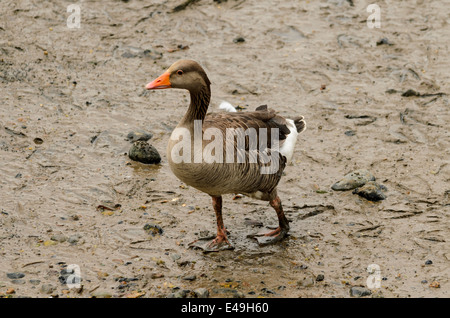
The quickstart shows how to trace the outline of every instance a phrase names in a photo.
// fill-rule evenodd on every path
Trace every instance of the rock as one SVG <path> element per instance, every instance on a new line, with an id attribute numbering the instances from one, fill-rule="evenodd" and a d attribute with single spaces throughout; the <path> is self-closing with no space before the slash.
<path id="1" fill-rule="evenodd" d="M 362 297 L 371 295 L 372 291 L 368 289 L 363 287 L 359 287 L 355 286 L 357 287 L 352 287 L 350 290 L 350 295 L 354 297 Z"/>
<path id="2" fill-rule="evenodd" d="M 356 132 L 352 130 L 347 130 L 349 131 L 346 131 L 343 133 L 347 136 L 352 136 L 356 135 Z"/>
<path id="3" fill-rule="evenodd" d="M 96 291 L 90 295 L 94 298 L 111 298 L 112 296 L 112 294 L 108 291 L 102 290 L 98 290 L 100 291 Z"/>
<path id="4" fill-rule="evenodd" d="M 336 191 L 342 191 L 351 190 L 362 186 L 368 182 L 373 180 L 374 182 L 375 178 L 370 172 L 366 170 L 360 169 L 361 170 L 356 170 L 346 175 L 345 175 L 343 179 L 333 184 L 331 188 Z"/>
<path id="5" fill-rule="evenodd" d="M 318 274 L 316 277 L 316 281 L 323 281 L 324 279 L 324 275 L 322 274 Z"/>
<path id="6" fill-rule="evenodd" d="M 402 94 L 401 96 L 406 97 L 416 96 L 420 96 L 420 93 L 417 92 L 412 89 L 409 89 L 403 93 Z"/>
<path id="7" fill-rule="evenodd" d="M 59 242 L 61 243 L 66 241 L 67 239 L 67 237 L 62 234 L 56 234 L 50 237 L 52 238 L 50 238 L 52 241 Z"/>
<path id="8" fill-rule="evenodd" d="M 25 284 L 25 280 L 21 279 L 13 279 L 11 282 L 14 284 Z"/>
<path id="9" fill-rule="evenodd" d="M 146 141 L 150 140 L 153 136 L 154 135 L 150 133 L 142 130 L 136 130 L 128 133 L 127 137 L 127 141 L 128 140 L 132 142 L 139 141 Z"/>
<path id="10" fill-rule="evenodd" d="M 367 200 L 374 201 L 378 201 L 383 200 L 387 197 L 386 196 L 383 192 L 383 190 L 386 190 L 386 187 L 377 183 L 374 181 L 370 181 L 361 187 L 357 188 L 351 193 L 356 194 L 357 194 L 362 197 L 366 198 Z"/>
<path id="11" fill-rule="evenodd" d="M 155 164 L 160 163 L 161 157 L 156 148 L 144 141 L 139 140 L 134 142 L 132 146 L 129 151 L 129 158 L 134 161 L 136 161 L 147 164 Z"/>
<path id="12" fill-rule="evenodd" d="M 298 281 L 297 284 L 298 286 L 305 287 L 310 287 L 314 286 L 315 282 L 316 281 L 312 278 L 314 277 L 304 277 L 304 278 Z"/>
<path id="13" fill-rule="evenodd" d="M 383 38 L 379 40 L 376 43 L 377 46 L 382 45 L 387 45 L 391 46 L 393 45 L 387 38 Z"/>
<path id="14" fill-rule="evenodd" d="M 6 294 L 8 295 L 15 294 L 15 289 L 13 288 L 9 288 L 6 290 Z"/>
<path id="15" fill-rule="evenodd" d="M 163 234 L 163 230 L 159 225 L 153 224 L 145 224 L 143 229 L 149 234 L 152 236 L 161 235 Z"/>
<path id="16" fill-rule="evenodd" d="M 208 298 L 209 296 L 209 291 L 205 288 L 198 288 L 193 291 L 196 297 L 199 298 Z"/>
<path id="17" fill-rule="evenodd" d="M 182 277 L 183 280 L 192 281 L 196 280 L 197 276 L 196 278 L 196 275 L 189 275 Z"/>
<path id="18" fill-rule="evenodd" d="M 237 37 L 233 39 L 233 42 L 236 43 L 240 43 L 245 42 L 245 39 L 242 37 Z"/>
<path id="19" fill-rule="evenodd" d="M 425 263 L 425 265 L 430 265 L 434 263 L 430 260 L 427 260 Z"/>
<path id="20" fill-rule="evenodd" d="M 24 273 L 18 272 L 11 272 L 6 274 L 9 279 L 19 279 L 24 277 L 25 275 Z"/>
<path id="21" fill-rule="evenodd" d="M 188 296 L 189 290 L 179 290 L 173 293 L 169 294 L 167 298 L 186 298 L 187 294 Z"/>
<path id="22" fill-rule="evenodd" d="M 36 279 L 33 279 L 29 280 L 30 284 L 35 285 L 35 286 L 40 284 L 41 281 Z"/>
<path id="23" fill-rule="evenodd" d="M 71 235 L 67 240 L 70 244 L 75 245 L 79 241 L 82 236 L 79 234 L 74 234 L 76 235 Z"/>
<path id="24" fill-rule="evenodd" d="M 50 284 L 43 284 L 40 289 L 41 293 L 48 294 L 49 294 L 53 293 L 56 289 L 56 287 Z"/>

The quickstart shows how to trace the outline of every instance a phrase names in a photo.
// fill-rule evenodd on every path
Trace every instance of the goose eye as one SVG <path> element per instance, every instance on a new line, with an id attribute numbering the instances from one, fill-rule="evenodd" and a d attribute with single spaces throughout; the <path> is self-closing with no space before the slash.
<path id="1" fill-rule="evenodd" d="M 177 73 L 178 75 L 182 75 L 183 73 L 183 71 L 182 70 L 178 70 Z"/>

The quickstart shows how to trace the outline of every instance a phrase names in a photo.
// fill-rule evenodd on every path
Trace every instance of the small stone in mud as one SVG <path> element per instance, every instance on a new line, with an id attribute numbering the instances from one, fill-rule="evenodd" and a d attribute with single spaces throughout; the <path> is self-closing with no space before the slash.
<path id="1" fill-rule="evenodd" d="M 74 234 L 76 235 L 71 235 L 67 240 L 70 244 L 74 245 L 78 243 L 78 242 L 82 236 L 79 234 Z"/>
<path id="2" fill-rule="evenodd" d="M 299 286 L 306 287 L 310 287 L 314 286 L 314 279 L 311 277 L 304 277 L 304 278 L 298 281 L 297 284 Z"/>
<path id="3" fill-rule="evenodd" d="M 416 96 L 420 96 L 420 93 L 417 92 L 412 89 L 409 89 L 403 93 L 402 94 L 401 96 L 406 97 Z"/>
<path id="4" fill-rule="evenodd" d="M 366 198 L 368 200 L 373 201 L 377 201 L 384 200 L 387 196 L 381 191 L 386 189 L 387 188 L 382 185 L 381 185 L 374 181 L 370 181 L 361 187 L 357 188 L 351 193 L 356 194 L 357 194 L 362 197 Z"/>
<path id="5" fill-rule="evenodd" d="M 365 184 L 370 181 L 374 181 L 375 177 L 367 170 L 359 169 L 361 170 L 356 170 L 346 175 L 345 175 L 343 179 L 333 184 L 331 188 L 336 191 L 344 191 L 354 189 L 364 185 Z"/>
<path id="6" fill-rule="evenodd" d="M 237 37 L 233 39 L 233 42 L 236 43 L 240 43 L 245 42 L 245 39 L 242 37 Z"/>
<path id="7" fill-rule="evenodd" d="M 175 291 L 175 292 L 168 295 L 167 298 L 186 298 L 187 294 L 188 296 L 189 290 L 177 290 L 179 291 Z"/>
<path id="8" fill-rule="evenodd" d="M 150 140 L 153 136 L 154 135 L 150 133 L 142 130 L 136 130 L 128 133 L 127 137 L 127 141 L 128 140 L 132 142 L 139 141 L 146 141 Z"/>
<path id="9" fill-rule="evenodd" d="M 25 275 L 24 273 L 18 272 L 11 272 L 13 273 L 8 273 L 6 274 L 9 279 L 19 279 L 24 277 Z"/>
<path id="10" fill-rule="evenodd" d="M 347 130 L 349 131 L 345 131 L 344 134 L 347 136 L 354 136 L 356 134 L 355 131 L 351 130 Z"/>
<path id="11" fill-rule="evenodd" d="M 61 234 L 56 234 L 50 237 L 52 238 L 49 238 L 53 241 L 59 242 L 61 243 L 66 241 L 67 239 L 67 237 Z"/>
<path id="12" fill-rule="evenodd" d="M 15 289 L 13 288 L 9 288 L 8 290 L 7 288 L 6 294 L 9 295 L 15 294 Z"/>
<path id="13" fill-rule="evenodd" d="M 50 284 L 45 284 L 41 286 L 40 291 L 45 294 L 49 294 L 53 293 L 56 289 L 56 287 Z"/>
<path id="14" fill-rule="evenodd" d="M 159 225 L 153 224 L 145 224 L 144 226 L 144 230 L 149 234 L 153 236 L 160 235 L 164 234 L 162 229 Z"/>
<path id="15" fill-rule="evenodd" d="M 352 287 L 350 291 L 350 295 L 354 297 L 362 297 L 371 295 L 371 291 L 368 289 L 363 287 L 359 287 L 355 286 L 357 287 Z"/>
<path id="16" fill-rule="evenodd" d="M 197 276 L 196 278 L 196 275 L 189 275 L 182 277 L 183 280 L 192 281 L 196 280 Z"/>
<path id="17" fill-rule="evenodd" d="M 194 295 L 198 298 L 208 298 L 209 296 L 209 291 L 205 288 L 198 288 L 193 291 Z"/>
<path id="18" fill-rule="evenodd" d="M 379 40 L 376 43 L 377 46 L 382 45 L 387 45 L 391 46 L 393 45 L 387 38 L 383 38 Z"/>
<path id="19" fill-rule="evenodd" d="M 36 144 L 42 144 L 44 142 L 43 139 L 36 137 L 38 138 L 34 138 L 33 142 Z"/>
<path id="20" fill-rule="evenodd" d="M 324 275 L 322 274 L 318 274 L 316 277 L 316 281 L 323 281 L 324 279 Z"/>
<path id="21" fill-rule="evenodd" d="M 144 141 L 139 140 L 134 142 L 132 146 L 129 151 L 129 158 L 134 161 L 136 161 L 147 164 L 155 164 L 160 163 L 161 157 L 156 148 Z"/>
<path id="22" fill-rule="evenodd" d="M 425 263 L 425 265 L 430 265 L 434 263 L 430 260 L 427 260 Z"/>

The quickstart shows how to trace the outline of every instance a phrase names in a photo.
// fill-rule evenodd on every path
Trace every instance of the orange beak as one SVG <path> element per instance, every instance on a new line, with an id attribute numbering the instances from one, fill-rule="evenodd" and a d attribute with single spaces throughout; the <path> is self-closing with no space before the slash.
<path id="1" fill-rule="evenodd" d="M 166 71 L 163 74 L 153 81 L 147 84 L 146 87 L 147 90 L 154 89 L 162 89 L 171 88 L 171 84 L 169 79 L 170 77 L 170 73 Z"/>

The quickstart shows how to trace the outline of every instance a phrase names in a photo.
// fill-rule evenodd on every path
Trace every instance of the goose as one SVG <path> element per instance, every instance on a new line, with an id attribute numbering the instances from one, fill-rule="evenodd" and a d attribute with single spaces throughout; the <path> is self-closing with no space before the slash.
<path id="1" fill-rule="evenodd" d="M 302 115 L 292 119 L 284 118 L 265 105 L 257 107 L 255 111 L 207 113 L 211 97 L 211 83 L 205 71 L 195 60 L 179 60 L 172 64 L 165 72 L 144 87 L 148 90 L 175 88 L 188 90 L 190 97 L 190 104 L 184 116 L 172 133 L 168 143 L 167 156 L 170 168 L 176 177 L 186 184 L 207 194 L 211 197 L 217 225 L 217 234 L 213 240 L 204 245 L 204 250 L 215 251 L 234 248 L 227 237 L 229 233 L 225 227 L 222 214 L 222 196 L 226 194 L 243 194 L 252 198 L 268 202 L 276 213 L 279 225 L 275 230 L 265 233 L 258 233 L 253 236 L 260 246 L 277 243 L 285 237 L 289 230 L 289 223 L 283 211 L 281 200 L 277 193 L 277 186 L 286 166 L 292 159 L 298 134 L 305 130 L 306 125 Z"/>

